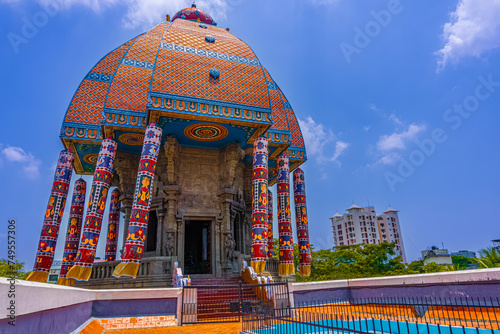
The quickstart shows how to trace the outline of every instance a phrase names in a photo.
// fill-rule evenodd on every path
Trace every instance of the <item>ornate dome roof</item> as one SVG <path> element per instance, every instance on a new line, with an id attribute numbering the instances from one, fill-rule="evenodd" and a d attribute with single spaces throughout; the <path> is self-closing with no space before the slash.
<path id="1" fill-rule="evenodd" d="M 192 21 L 196 21 L 201 20 L 199 21 L 207 24 L 216 26 L 217 24 L 216 23 L 210 15 L 204 11 L 197 8 L 194 2 L 191 8 L 186 8 L 181 10 L 174 15 L 172 21 L 174 21 L 178 19 L 183 19 Z"/>
<path id="2" fill-rule="evenodd" d="M 295 114 L 285 96 L 248 45 L 224 29 L 186 19 L 177 19 L 172 22 L 163 22 L 115 49 L 101 59 L 84 78 L 68 107 L 61 129 L 61 138 L 65 146 L 76 152 L 75 167 L 78 173 L 92 174 L 101 138 L 111 136 L 118 141 L 118 150 L 140 154 L 144 130 L 148 123 L 153 121 L 163 125 L 164 136 L 171 135 L 176 137 L 181 145 L 216 148 L 220 148 L 233 142 L 239 142 L 250 157 L 254 137 L 265 133 L 269 140 L 271 168 L 277 155 L 285 150 L 289 153 L 292 170 L 307 159 L 303 139 Z"/>

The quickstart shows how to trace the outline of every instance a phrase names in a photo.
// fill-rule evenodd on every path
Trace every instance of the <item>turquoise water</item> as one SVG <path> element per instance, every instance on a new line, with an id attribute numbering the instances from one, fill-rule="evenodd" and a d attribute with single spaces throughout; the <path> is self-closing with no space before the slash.
<path id="1" fill-rule="evenodd" d="M 377 334 L 500 334 L 500 330 L 480 329 L 454 326 L 427 324 L 408 322 L 402 322 L 372 319 L 363 319 L 360 321 L 343 321 L 329 320 L 309 322 L 310 325 L 304 324 L 285 324 L 272 326 L 271 328 L 264 328 L 251 331 L 256 334 L 279 333 L 303 333 L 312 334 L 316 333 L 327 334 L 350 334 L 349 329 Z M 340 330 L 330 330 L 314 326 L 314 324 L 322 325 L 332 327 L 344 328 L 344 331 Z"/>

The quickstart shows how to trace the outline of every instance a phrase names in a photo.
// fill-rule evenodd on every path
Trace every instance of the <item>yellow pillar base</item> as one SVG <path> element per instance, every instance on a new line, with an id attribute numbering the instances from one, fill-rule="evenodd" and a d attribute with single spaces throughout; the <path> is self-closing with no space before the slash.
<path id="1" fill-rule="evenodd" d="M 67 272 L 66 277 L 67 279 L 72 278 L 83 281 L 88 281 L 91 275 L 92 271 L 92 267 L 88 267 L 78 266 L 75 265 Z"/>
<path id="2" fill-rule="evenodd" d="M 35 271 L 30 273 L 26 280 L 31 281 L 39 282 L 43 283 L 47 283 L 49 273 L 40 271 Z"/>
<path id="3" fill-rule="evenodd" d="M 300 276 L 310 276 L 311 272 L 311 267 L 309 266 L 300 266 Z"/>
<path id="4" fill-rule="evenodd" d="M 134 278 L 136 278 L 140 265 L 139 263 L 135 263 L 129 262 L 130 263 L 125 263 L 121 262 L 115 269 L 113 273 L 113 276 L 118 278 L 122 276 L 128 276 Z"/>
<path id="5" fill-rule="evenodd" d="M 294 275 L 295 273 L 294 264 L 279 264 L 279 276 L 285 276 Z"/>
<path id="6" fill-rule="evenodd" d="M 259 274 L 264 272 L 266 263 L 265 261 L 255 261 L 250 263 L 251 267 L 254 269 L 255 273 Z"/>
<path id="7" fill-rule="evenodd" d="M 58 278 L 57 285 L 70 286 L 75 284 L 75 280 L 71 278 L 65 278 L 61 277 L 63 278 Z"/>

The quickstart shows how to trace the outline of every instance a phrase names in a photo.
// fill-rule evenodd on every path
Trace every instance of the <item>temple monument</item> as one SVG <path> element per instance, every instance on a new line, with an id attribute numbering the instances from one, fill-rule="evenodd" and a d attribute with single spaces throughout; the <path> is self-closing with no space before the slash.
<path id="1" fill-rule="evenodd" d="M 298 167 L 307 160 L 304 141 L 293 109 L 278 85 L 249 46 L 225 29 L 219 27 L 210 15 L 193 4 L 140 35 L 119 46 L 103 57 L 83 79 L 68 107 L 59 136 L 65 148 L 61 153 L 44 218 L 35 266 L 29 280 L 45 282 L 53 260 L 60 224 L 68 224 L 68 233 L 60 238 L 57 247 L 65 248 L 59 284 L 103 288 L 168 286 L 171 280 L 173 263 L 177 261 L 185 276 L 221 278 L 239 275 L 241 262 L 245 260 L 258 272 L 268 271 L 277 276 L 287 277 L 294 274 L 293 243 L 298 243 L 300 252 L 300 274 L 310 274 L 310 258 L 307 214 L 303 171 Z M 279 260 L 272 258 L 272 224 L 279 225 Z M 69 193 L 72 171 L 79 175 L 94 175 L 91 185 L 80 179 Z M 98 242 L 106 244 L 105 262 L 95 262 Z M 295 210 L 298 235 L 292 236 L 291 210 Z M 61 217 L 67 200 L 71 207 L 71 217 Z M 272 204 L 277 208 L 277 217 L 272 218 Z M 275 195 L 267 189 L 277 183 Z M 123 249 L 117 249 L 117 240 L 123 240 Z M 106 230 L 106 240 L 99 236 L 102 229 Z M 105 217 L 109 217 L 109 225 L 102 226 Z M 88 206 L 83 208 L 83 199 L 88 197 Z M 125 235 L 118 234 L 121 222 Z"/>

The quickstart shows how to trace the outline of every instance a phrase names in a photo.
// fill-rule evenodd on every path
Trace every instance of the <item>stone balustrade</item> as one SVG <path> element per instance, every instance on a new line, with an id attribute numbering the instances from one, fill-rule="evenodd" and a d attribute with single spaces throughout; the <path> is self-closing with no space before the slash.
<path id="1" fill-rule="evenodd" d="M 265 271 L 269 272 L 273 277 L 274 278 L 278 276 L 278 272 L 279 260 L 275 258 L 268 258 L 266 261 Z"/>
<path id="2" fill-rule="evenodd" d="M 141 260 L 139 269 L 136 279 L 126 277 L 116 278 L 112 276 L 114 269 L 121 261 L 103 262 L 94 263 L 89 281 L 77 281 L 74 286 L 95 289 L 137 288 L 160 287 L 169 287 L 172 283 L 172 267 L 174 262 L 177 261 L 177 257 L 172 257 L 148 257 Z"/>

